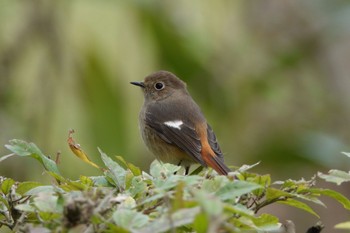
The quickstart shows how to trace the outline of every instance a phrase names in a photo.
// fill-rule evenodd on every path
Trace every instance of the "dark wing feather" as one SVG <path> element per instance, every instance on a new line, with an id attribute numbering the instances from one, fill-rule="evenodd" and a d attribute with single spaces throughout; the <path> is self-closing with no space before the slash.
<path id="1" fill-rule="evenodd" d="M 206 167 L 206 165 L 201 156 L 201 147 L 202 149 L 200 138 L 195 129 L 189 122 L 183 121 L 183 124 L 181 125 L 181 129 L 173 128 L 175 127 L 170 127 L 164 124 L 164 121 L 160 121 L 159 119 L 167 119 L 159 116 L 164 116 L 163 114 L 159 114 L 155 115 L 148 112 L 146 114 L 145 123 L 157 132 L 160 138 L 161 138 L 167 143 L 175 145 L 181 149 L 186 153 L 191 156 L 197 162 Z M 182 119 L 180 118 L 176 118 L 173 115 L 173 120 Z"/>
<path id="2" fill-rule="evenodd" d="M 209 124 L 207 124 L 207 132 L 208 142 L 211 148 L 214 152 L 216 156 L 206 156 L 207 160 L 206 162 L 210 164 L 219 174 L 226 175 L 231 171 L 225 164 L 224 161 L 223 154 L 217 141 L 217 139 L 214 132 Z"/>
<path id="3" fill-rule="evenodd" d="M 210 145 L 212 149 L 219 158 L 223 159 L 223 154 L 217 141 L 217 140 L 216 136 L 211 127 L 208 123 L 207 126 L 207 134 L 209 145 Z"/>

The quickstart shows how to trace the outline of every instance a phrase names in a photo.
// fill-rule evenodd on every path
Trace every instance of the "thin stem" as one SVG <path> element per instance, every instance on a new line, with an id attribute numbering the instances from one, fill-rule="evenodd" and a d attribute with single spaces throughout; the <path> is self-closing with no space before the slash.
<path id="1" fill-rule="evenodd" d="M 268 205 L 278 201 L 284 201 L 288 199 L 288 197 L 278 197 L 270 200 L 266 200 L 262 202 L 261 203 L 256 205 L 254 209 L 255 214 L 262 208 Z"/>

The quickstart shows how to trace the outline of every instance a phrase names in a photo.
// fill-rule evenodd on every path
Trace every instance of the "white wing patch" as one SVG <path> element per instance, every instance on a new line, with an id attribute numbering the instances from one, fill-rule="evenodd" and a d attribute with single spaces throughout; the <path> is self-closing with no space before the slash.
<path id="1" fill-rule="evenodd" d="M 164 122 L 164 124 L 170 127 L 175 128 L 179 130 L 181 130 L 181 125 L 183 125 L 183 122 L 180 120 L 176 120 L 172 121 L 168 121 Z"/>

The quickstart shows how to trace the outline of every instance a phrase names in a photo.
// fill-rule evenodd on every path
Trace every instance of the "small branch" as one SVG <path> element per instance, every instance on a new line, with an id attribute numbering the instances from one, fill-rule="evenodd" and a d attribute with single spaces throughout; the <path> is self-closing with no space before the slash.
<path id="1" fill-rule="evenodd" d="M 14 153 L 12 153 L 1 157 L 0 160 L 0 162 L 4 161 L 6 159 L 15 155 L 17 154 Z"/>
<path id="2" fill-rule="evenodd" d="M 284 201 L 288 199 L 288 197 L 278 197 L 270 200 L 266 200 L 262 202 L 261 203 L 256 205 L 254 209 L 254 213 L 256 214 L 260 209 L 268 205 L 278 201 Z"/>
<path id="3" fill-rule="evenodd" d="M 13 227 L 13 223 L 8 223 L 10 222 L 0 220 L 0 226 L 4 225 L 5 226 L 6 226 L 12 230 L 14 226 Z"/>
<path id="4" fill-rule="evenodd" d="M 144 210 L 142 213 L 147 215 L 151 213 L 159 206 L 163 204 L 163 200 L 160 200 L 159 202 L 152 206 Z"/>
<path id="5" fill-rule="evenodd" d="M 18 228 L 22 225 L 23 225 L 26 219 L 26 213 L 24 212 L 23 211 L 21 215 L 14 226 L 13 230 L 15 231 L 13 232 L 17 232 Z"/>

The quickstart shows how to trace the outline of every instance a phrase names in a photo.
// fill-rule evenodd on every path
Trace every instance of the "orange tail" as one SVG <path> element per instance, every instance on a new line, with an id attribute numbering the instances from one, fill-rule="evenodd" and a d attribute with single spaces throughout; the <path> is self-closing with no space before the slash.
<path id="1" fill-rule="evenodd" d="M 207 152 L 202 151 L 202 157 L 206 164 L 211 167 L 217 172 L 221 175 L 227 175 L 231 170 L 224 164 L 223 160 L 218 157 L 213 153 L 214 155 L 211 154 Z"/>

